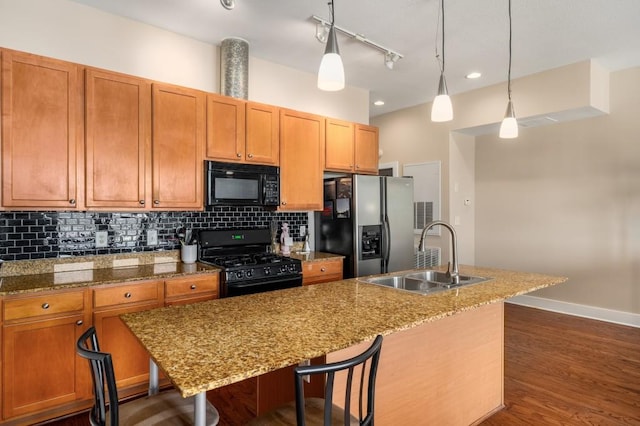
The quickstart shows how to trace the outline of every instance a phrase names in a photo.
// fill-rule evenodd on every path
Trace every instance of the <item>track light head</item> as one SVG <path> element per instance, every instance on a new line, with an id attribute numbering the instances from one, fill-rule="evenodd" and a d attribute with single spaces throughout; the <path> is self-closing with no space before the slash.
<path id="1" fill-rule="evenodd" d="M 221 5 L 225 8 L 225 9 L 230 10 L 234 9 L 235 5 L 235 0 L 220 0 Z"/>

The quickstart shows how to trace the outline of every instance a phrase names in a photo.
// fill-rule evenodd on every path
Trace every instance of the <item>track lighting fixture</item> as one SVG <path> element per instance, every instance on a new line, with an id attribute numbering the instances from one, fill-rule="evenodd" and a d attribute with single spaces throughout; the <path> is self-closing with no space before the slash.
<path id="1" fill-rule="evenodd" d="M 325 51 L 319 68 L 317 84 L 318 88 L 325 91 L 338 91 L 344 89 L 345 84 L 344 69 L 336 37 L 334 21 L 335 20 L 334 7 L 334 1 L 332 0 L 328 4 L 330 9 L 331 19 L 331 25 L 328 33 Z"/>
<path id="2" fill-rule="evenodd" d="M 315 35 L 317 40 L 323 43 L 327 41 L 330 28 L 333 27 L 336 32 L 349 37 L 354 40 L 358 41 L 363 44 L 378 50 L 383 53 L 385 66 L 389 69 L 393 69 L 395 63 L 404 57 L 403 55 L 394 50 L 381 45 L 380 44 L 366 38 L 365 36 L 332 24 L 317 16 L 314 15 L 310 18 L 316 22 L 316 31 Z"/>
<path id="3" fill-rule="evenodd" d="M 437 95 L 433 101 L 431 113 L 431 120 L 434 122 L 442 122 L 451 121 L 453 118 L 453 113 L 451 100 L 448 93 L 445 76 L 445 39 L 444 16 L 444 0 L 440 0 L 439 14 L 441 19 L 442 43 L 442 54 L 441 61 L 439 61 L 441 74 L 440 76 Z M 436 49 L 436 58 L 438 58 L 437 51 L 437 46 Z"/>
<path id="4" fill-rule="evenodd" d="M 508 3 L 509 29 L 509 52 L 508 75 L 508 103 L 505 115 L 500 127 L 499 137 L 505 139 L 518 138 L 518 125 L 511 97 L 511 73 L 512 51 L 512 25 L 511 4 L 511 0 L 509 0 Z"/>
<path id="5" fill-rule="evenodd" d="M 228 10 L 232 10 L 235 6 L 235 0 L 220 0 L 221 5 L 226 9 Z"/>
<path id="6" fill-rule="evenodd" d="M 396 54 L 391 52 L 387 52 L 384 56 L 384 61 L 385 65 L 389 70 L 393 70 L 394 64 L 400 59 L 398 55 L 399 54 Z"/>

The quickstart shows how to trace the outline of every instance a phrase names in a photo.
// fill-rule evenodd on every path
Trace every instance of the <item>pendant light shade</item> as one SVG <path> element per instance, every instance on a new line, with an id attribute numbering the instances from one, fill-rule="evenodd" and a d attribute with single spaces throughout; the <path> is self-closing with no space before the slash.
<path id="1" fill-rule="evenodd" d="M 432 122 L 442 122 L 451 121 L 453 118 L 453 112 L 451 100 L 448 94 L 444 74 L 440 75 L 438 94 L 434 100 L 432 105 L 431 118 Z"/>
<path id="2" fill-rule="evenodd" d="M 445 42 L 444 19 L 444 0 L 440 0 L 440 7 L 439 14 L 441 19 L 441 23 L 439 22 L 442 32 L 442 44 L 441 48 L 442 54 L 441 61 L 439 61 L 441 73 L 438 88 L 438 93 L 432 104 L 431 119 L 434 122 L 442 122 L 451 121 L 453 118 L 453 111 L 450 97 L 449 97 L 444 74 L 445 70 Z M 436 56 L 438 59 L 437 48 L 436 48 Z"/>
<path id="3" fill-rule="evenodd" d="M 332 23 L 329 31 L 325 51 L 319 68 L 317 85 L 320 90 L 329 91 L 338 91 L 344 89 L 345 84 L 344 67 L 340 56 L 334 26 Z"/>
<path id="4" fill-rule="evenodd" d="M 518 124 L 516 119 L 512 101 L 509 100 L 506 111 L 505 116 L 501 124 L 499 133 L 499 137 L 505 139 L 512 139 L 518 137 Z"/>

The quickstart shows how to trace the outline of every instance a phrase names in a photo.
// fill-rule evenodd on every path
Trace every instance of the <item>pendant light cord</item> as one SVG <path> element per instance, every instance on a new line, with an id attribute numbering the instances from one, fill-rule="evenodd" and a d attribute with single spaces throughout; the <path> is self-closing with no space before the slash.
<path id="1" fill-rule="evenodd" d="M 444 74 L 445 66 L 445 41 L 444 18 L 444 0 L 440 0 L 440 6 L 438 9 L 438 17 L 436 31 L 436 35 L 435 39 L 436 41 L 435 45 L 436 57 L 438 60 L 440 66 L 441 74 Z M 441 49 L 442 52 L 441 59 L 438 53 L 438 36 L 440 32 L 440 27 L 442 36 Z"/>
<path id="2" fill-rule="evenodd" d="M 333 28 L 334 24 L 334 17 L 335 19 L 334 10 L 334 4 L 333 0 L 331 0 L 328 4 L 330 10 L 331 20 L 331 25 Z"/>
<path id="3" fill-rule="evenodd" d="M 512 50 L 512 25 L 511 4 L 511 0 L 509 0 L 508 3 L 509 30 L 509 52 L 508 75 L 508 98 L 511 102 L 511 72 Z"/>

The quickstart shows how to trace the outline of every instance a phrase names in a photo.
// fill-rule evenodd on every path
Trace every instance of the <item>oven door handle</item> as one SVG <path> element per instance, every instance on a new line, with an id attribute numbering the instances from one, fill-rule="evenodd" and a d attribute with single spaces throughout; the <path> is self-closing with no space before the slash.
<path id="1" fill-rule="evenodd" d="M 282 289 L 302 286 L 302 275 L 282 277 L 281 279 L 270 279 L 266 281 L 262 279 L 259 280 L 228 283 L 224 285 L 224 297 L 256 293 L 266 291 Z"/>

